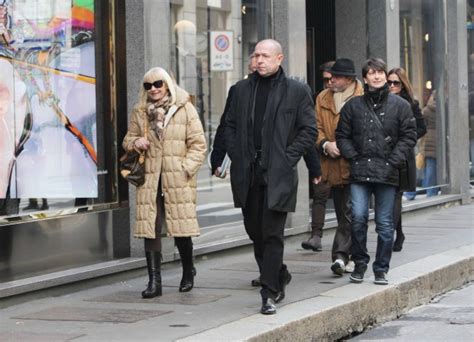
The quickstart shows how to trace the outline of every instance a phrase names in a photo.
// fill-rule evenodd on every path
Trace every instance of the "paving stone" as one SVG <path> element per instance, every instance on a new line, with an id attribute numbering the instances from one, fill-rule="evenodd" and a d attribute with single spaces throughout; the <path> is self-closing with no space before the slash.
<path id="1" fill-rule="evenodd" d="M 237 271 L 241 271 L 258 272 L 258 268 L 256 264 L 256 262 L 244 262 L 240 263 L 236 263 L 224 265 L 212 268 L 214 270 L 220 270 Z"/>
<path id="2" fill-rule="evenodd" d="M 0 332 L 0 341 L 5 342 L 31 341 L 38 342 L 59 342 L 68 341 L 87 335 L 81 334 L 63 334 L 59 333 L 49 334 L 34 332 L 20 331 L 22 332 L 12 331 L 8 331 L 6 332 Z"/>
<path id="3" fill-rule="evenodd" d="M 132 323 L 146 319 L 170 313 L 173 311 L 146 310 L 124 309 L 91 308 L 84 307 L 53 307 L 48 309 L 11 318 L 23 320 L 36 320 L 59 321 L 80 321 L 101 322 L 124 323 Z"/>
<path id="4" fill-rule="evenodd" d="M 327 268 L 327 266 L 317 266 L 303 265 L 291 263 L 286 263 L 291 273 L 299 274 L 303 274 L 312 273 L 319 271 L 319 270 Z M 238 263 L 236 264 L 224 265 L 220 267 L 213 268 L 214 270 L 223 271 L 253 271 L 257 272 L 256 268 L 255 263 Z M 284 262 L 291 259 L 285 257 Z"/>
<path id="5" fill-rule="evenodd" d="M 122 291 L 103 296 L 95 297 L 86 301 L 102 302 L 125 303 L 134 303 L 173 304 L 194 305 L 198 305 L 213 302 L 231 296 L 228 294 L 224 294 L 206 293 L 206 291 L 197 291 L 194 288 L 192 292 L 183 293 L 175 292 L 165 293 L 161 296 L 148 299 L 143 299 L 140 294 L 134 291 Z"/>
<path id="6" fill-rule="evenodd" d="M 297 251 L 297 253 L 290 253 L 286 255 L 285 254 L 284 260 L 295 261 L 310 261 L 327 262 L 331 262 L 331 252 L 329 251 L 313 252 L 305 252 Z"/>

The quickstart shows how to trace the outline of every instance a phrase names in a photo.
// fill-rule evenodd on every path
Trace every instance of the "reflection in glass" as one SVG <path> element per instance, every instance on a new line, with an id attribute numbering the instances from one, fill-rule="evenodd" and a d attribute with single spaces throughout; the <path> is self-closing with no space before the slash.
<path id="1" fill-rule="evenodd" d="M 223 0 L 222 1 L 190 2 L 170 1 L 171 29 L 170 68 L 180 86 L 188 90 L 193 98 L 206 134 L 210 153 L 225 104 L 229 88 L 247 74 L 248 57 L 253 51 L 258 38 L 257 15 L 259 11 L 256 0 L 235 1 Z M 229 176 L 223 179 L 213 176 L 209 166 L 205 162 L 198 174 L 198 191 L 197 202 L 198 218 L 201 228 L 202 235 L 196 242 L 200 245 L 245 236 L 245 232 L 242 227 L 242 218 L 240 209 L 234 207 L 230 185 Z M 228 56 L 224 53 L 217 58 L 225 58 L 225 68 L 210 66 L 210 61 L 215 59 L 219 51 L 223 51 L 227 47 L 233 51 Z M 266 27 L 271 27 L 269 20 L 262 20 Z"/>
<path id="2" fill-rule="evenodd" d="M 416 149 L 418 164 L 417 168 L 418 188 L 416 193 L 405 193 L 406 199 L 413 200 L 418 193 L 429 197 L 438 195 L 440 190 L 447 185 L 448 173 L 446 153 L 447 145 L 446 133 L 447 111 L 447 94 L 446 90 L 447 82 L 446 67 L 444 1 L 418 1 L 400 0 L 400 28 L 401 66 L 406 70 L 414 89 L 415 96 L 420 103 L 427 127 L 427 134 L 418 143 Z"/>

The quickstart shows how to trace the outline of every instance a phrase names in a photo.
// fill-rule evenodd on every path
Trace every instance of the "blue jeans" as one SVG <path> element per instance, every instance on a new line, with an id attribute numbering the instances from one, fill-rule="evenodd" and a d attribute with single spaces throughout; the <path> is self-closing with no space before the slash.
<path id="1" fill-rule="evenodd" d="M 425 157 L 425 161 L 424 176 L 422 183 L 423 188 L 424 187 L 429 187 L 433 186 L 437 184 L 437 177 L 436 172 L 437 166 L 436 159 L 434 158 L 429 157 Z M 437 188 L 426 189 L 427 197 L 435 196 L 438 195 L 439 187 L 435 187 Z"/>
<path id="2" fill-rule="evenodd" d="M 394 186 L 378 183 L 353 183 L 351 186 L 352 208 L 352 245 L 351 249 L 352 255 L 352 260 L 357 264 L 368 264 L 370 260 L 370 256 L 367 252 L 367 239 L 368 221 L 369 201 L 372 194 L 374 194 L 375 202 L 375 213 L 376 231 L 378 235 L 377 242 L 376 256 L 373 265 L 373 272 L 388 272 L 390 260 L 392 254 L 394 230 L 393 225 L 393 212 L 395 197 L 398 188 Z"/>
<path id="3" fill-rule="evenodd" d="M 423 174 L 422 185 L 423 188 L 435 186 L 437 182 L 436 170 L 437 168 L 436 163 L 436 159 L 431 157 L 425 157 L 425 166 L 423 170 Z M 440 189 L 441 188 L 438 187 L 434 188 L 426 189 L 427 197 L 437 196 Z M 405 192 L 404 194 L 407 200 L 413 200 L 417 194 L 417 192 Z"/>

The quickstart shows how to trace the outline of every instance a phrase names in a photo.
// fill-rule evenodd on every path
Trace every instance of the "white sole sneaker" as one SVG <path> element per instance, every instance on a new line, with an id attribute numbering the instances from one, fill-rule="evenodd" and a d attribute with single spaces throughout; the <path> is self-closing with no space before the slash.
<path id="1" fill-rule="evenodd" d="M 334 274 L 340 276 L 341 276 L 344 274 L 345 270 L 345 266 L 344 262 L 340 259 L 336 259 L 334 263 L 331 265 L 331 269 Z"/>
<path id="2" fill-rule="evenodd" d="M 354 261 L 350 260 L 347 264 L 345 268 L 345 273 L 351 273 L 353 272 L 355 268 L 355 264 Z"/>

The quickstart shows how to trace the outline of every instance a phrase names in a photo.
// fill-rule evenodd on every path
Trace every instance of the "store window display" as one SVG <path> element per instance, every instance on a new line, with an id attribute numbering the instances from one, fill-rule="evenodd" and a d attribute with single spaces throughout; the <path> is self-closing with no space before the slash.
<path id="1" fill-rule="evenodd" d="M 0 128 L 3 132 L 0 144 L 2 155 L 0 162 L 0 199 L 21 199 L 20 210 L 42 210 L 74 207 L 76 199 L 96 199 L 100 198 L 98 167 L 104 156 L 98 155 L 98 144 L 102 137 L 98 135 L 96 68 L 96 10 L 98 6 L 94 0 L 42 0 L 33 2 L 22 0 L 2 0 L 0 4 L 0 88 L 4 87 Z M 9 101 L 9 105 L 5 107 L 5 101 Z"/>

